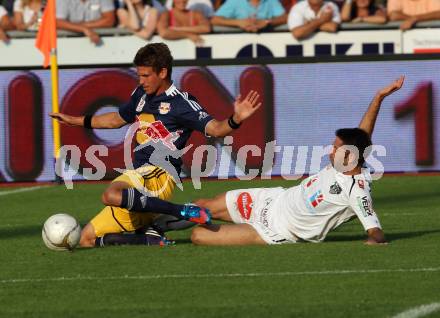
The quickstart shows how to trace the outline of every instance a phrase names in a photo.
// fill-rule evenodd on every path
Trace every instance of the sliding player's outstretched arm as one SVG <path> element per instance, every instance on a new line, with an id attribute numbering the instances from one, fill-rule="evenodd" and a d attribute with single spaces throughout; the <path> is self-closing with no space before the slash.
<path id="1" fill-rule="evenodd" d="M 367 233 L 368 237 L 364 244 L 370 245 L 381 244 L 385 244 L 387 243 L 379 221 L 378 217 L 373 208 L 372 200 L 370 192 L 371 191 L 370 184 L 363 180 L 357 180 L 353 179 L 353 183 L 354 182 L 349 194 L 349 201 L 351 210 L 355 213 L 360 222 Z"/>
<path id="2" fill-rule="evenodd" d="M 49 115 L 53 118 L 59 121 L 60 123 L 72 126 L 82 126 L 88 128 L 109 129 L 116 128 L 120 128 L 128 123 L 120 116 L 118 112 L 111 112 L 100 115 L 96 115 L 88 118 L 88 125 L 87 122 L 86 116 L 72 116 L 61 113 L 50 113 Z M 86 127 L 89 125 L 91 127 Z"/>
<path id="3" fill-rule="evenodd" d="M 400 78 L 389 85 L 383 88 L 377 92 L 370 104 L 359 125 L 359 128 L 367 132 L 371 136 L 373 132 L 376 121 L 383 99 L 401 88 L 404 82 L 404 76 L 401 76 Z"/>

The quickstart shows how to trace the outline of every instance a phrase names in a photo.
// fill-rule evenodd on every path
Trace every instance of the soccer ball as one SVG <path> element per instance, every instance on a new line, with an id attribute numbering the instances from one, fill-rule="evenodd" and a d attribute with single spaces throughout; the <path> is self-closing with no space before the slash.
<path id="1" fill-rule="evenodd" d="M 42 232 L 42 237 L 45 244 L 49 249 L 58 251 L 67 250 L 73 250 L 78 244 L 80 240 L 81 232 L 81 228 L 79 224 L 76 219 L 71 216 L 67 214 L 55 214 L 47 219 L 44 224 Z"/>

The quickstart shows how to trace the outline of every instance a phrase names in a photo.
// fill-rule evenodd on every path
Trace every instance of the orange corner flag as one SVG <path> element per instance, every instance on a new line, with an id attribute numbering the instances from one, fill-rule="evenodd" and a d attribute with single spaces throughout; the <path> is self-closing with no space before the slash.
<path id="1" fill-rule="evenodd" d="M 57 34 L 56 33 L 56 27 L 55 4 L 55 0 L 48 0 L 44 11 L 41 24 L 39 28 L 36 40 L 35 45 L 44 55 L 44 61 L 43 66 L 46 67 L 49 65 L 50 57 L 51 50 L 56 49 L 57 46 L 56 41 Z"/>

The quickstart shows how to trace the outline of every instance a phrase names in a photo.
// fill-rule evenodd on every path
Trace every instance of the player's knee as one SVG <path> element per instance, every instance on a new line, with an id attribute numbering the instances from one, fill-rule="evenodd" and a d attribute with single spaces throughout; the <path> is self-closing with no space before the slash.
<path id="1" fill-rule="evenodd" d="M 80 247 L 87 248 L 94 247 L 95 245 L 95 240 L 93 240 L 86 238 L 82 238 L 82 236 L 79 243 Z"/>
<path id="2" fill-rule="evenodd" d="M 107 206 L 119 206 L 120 204 L 121 199 L 119 198 L 121 197 L 120 190 L 110 188 L 106 190 L 105 190 L 101 198 L 102 203 Z"/>
<path id="3" fill-rule="evenodd" d="M 193 244 L 198 245 L 204 245 L 209 244 L 209 240 L 211 237 L 212 231 L 217 231 L 217 226 L 215 225 L 199 225 L 193 229 L 191 236 L 191 240 Z"/>
<path id="4" fill-rule="evenodd" d="M 209 209 L 211 213 L 214 218 L 216 217 L 215 215 L 217 211 L 216 212 L 215 206 L 211 203 L 213 203 L 213 200 L 211 199 L 199 199 L 195 201 L 194 200 L 194 205 L 195 204 L 198 206 L 203 207 Z"/>
<path id="5" fill-rule="evenodd" d="M 95 245 L 95 238 L 93 238 L 86 236 L 81 235 L 80 241 L 79 244 L 82 247 L 94 247 Z"/>
<path id="6" fill-rule="evenodd" d="M 198 206 L 202 207 L 206 207 L 206 201 L 209 201 L 205 199 L 198 199 L 193 202 L 193 203 Z"/>
<path id="7" fill-rule="evenodd" d="M 224 211 L 213 209 L 210 210 L 212 218 L 215 219 L 223 219 L 223 212 Z"/>
<path id="8" fill-rule="evenodd" d="M 79 245 L 82 247 L 93 247 L 95 246 L 95 242 L 96 236 L 91 225 L 89 224 L 87 224 L 82 231 L 81 234 Z"/>
<path id="9" fill-rule="evenodd" d="M 203 236 L 204 238 L 204 232 L 207 230 L 202 227 L 198 226 L 199 227 L 195 227 L 192 231 L 191 238 L 192 243 L 196 245 L 202 245 L 204 241 Z"/>

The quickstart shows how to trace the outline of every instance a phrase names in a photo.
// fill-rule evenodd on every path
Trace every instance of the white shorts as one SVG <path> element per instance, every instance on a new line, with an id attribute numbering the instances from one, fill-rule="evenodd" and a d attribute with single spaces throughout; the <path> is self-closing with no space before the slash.
<path id="1" fill-rule="evenodd" d="M 226 192 L 226 205 L 233 222 L 237 224 L 248 224 L 252 226 L 266 243 L 271 244 L 295 243 L 296 241 L 285 237 L 277 231 L 273 224 L 273 214 L 277 212 L 273 207 L 275 199 L 282 193 L 285 191 L 282 187 L 277 187 L 275 188 L 257 188 L 233 190 Z"/>

